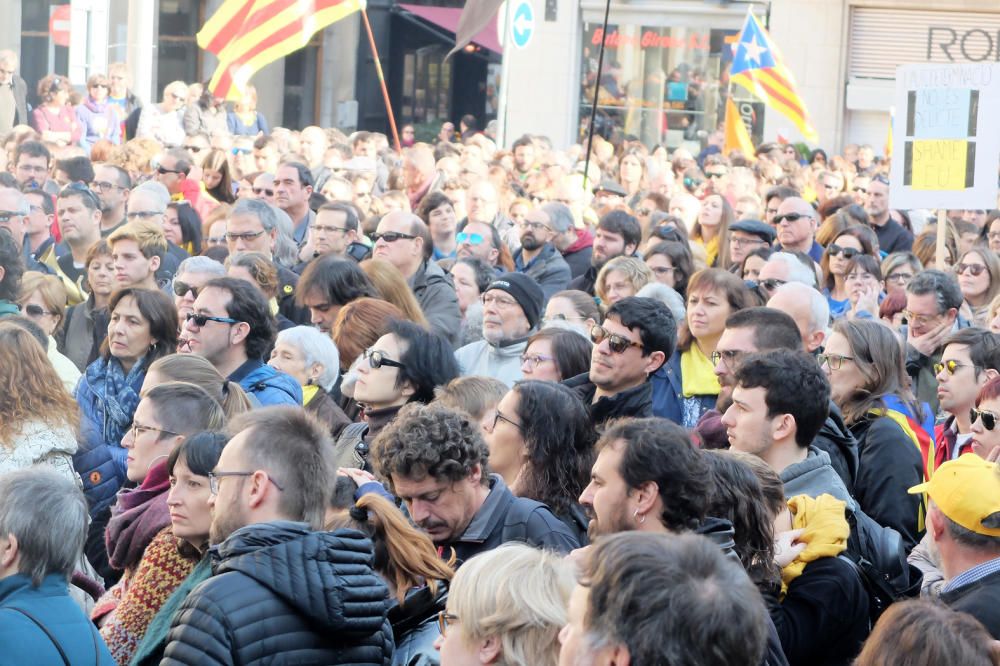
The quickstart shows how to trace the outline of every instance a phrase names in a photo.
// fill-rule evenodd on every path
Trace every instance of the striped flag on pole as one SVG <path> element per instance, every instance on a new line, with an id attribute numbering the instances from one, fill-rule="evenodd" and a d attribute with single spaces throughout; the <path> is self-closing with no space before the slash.
<path id="1" fill-rule="evenodd" d="M 226 0 L 197 33 L 197 44 L 203 49 L 216 55 L 220 62 L 209 84 L 210 89 L 216 97 L 238 100 L 244 87 L 253 75 L 263 67 L 305 46 L 316 32 L 337 21 L 366 7 L 365 0 Z"/>
<path id="2" fill-rule="evenodd" d="M 794 77 L 785 64 L 778 48 L 752 12 L 748 12 L 746 20 L 734 49 L 734 55 L 730 73 L 731 82 L 742 86 L 780 113 L 792 121 L 806 139 L 812 142 L 818 142 L 818 135 L 811 122 L 804 102 L 797 92 Z"/>

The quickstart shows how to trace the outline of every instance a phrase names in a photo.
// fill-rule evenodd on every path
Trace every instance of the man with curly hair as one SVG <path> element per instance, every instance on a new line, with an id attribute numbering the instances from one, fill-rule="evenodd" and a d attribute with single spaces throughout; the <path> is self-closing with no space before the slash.
<path id="1" fill-rule="evenodd" d="M 395 420 L 380 433 L 372 446 L 372 456 L 376 470 L 394 494 L 402 500 L 413 522 L 427 533 L 446 554 L 453 548 L 459 563 L 508 541 L 524 541 L 533 546 L 566 553 L 580 545 L 568 528 L 542 503 L 513 495 L 499 475 L 488 473 L 488 450 L 479 426 L 458 412 L 440 405 L 411 404 L 403 408 Z"/>

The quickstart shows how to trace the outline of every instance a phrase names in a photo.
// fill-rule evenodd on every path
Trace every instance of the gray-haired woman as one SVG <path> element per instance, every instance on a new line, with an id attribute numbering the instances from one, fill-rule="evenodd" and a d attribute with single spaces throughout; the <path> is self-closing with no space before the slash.
<path id="1" fill-rule="evenodd" d="M 279 332 L 269 363 L 271 367 L 289 375 L 298 381 L 302 387 L 304 407 L 329 428 L 332 436 L 336 439 L 351 421 L 328 393 L 339 382 L 340 366 L 338 349 L 329 336 L 324 335 L 317 329 L 306 326 L 297 326 Z"/>

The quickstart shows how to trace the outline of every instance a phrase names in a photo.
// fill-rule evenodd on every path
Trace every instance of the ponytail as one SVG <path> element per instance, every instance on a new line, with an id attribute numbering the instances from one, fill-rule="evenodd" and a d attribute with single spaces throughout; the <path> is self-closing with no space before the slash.
<path id="1" fill-rule="evenodd" d="M 228 380 L 223 380 L 222 387 L 222 408 L 226 415 L 227 420 L 231 420 L 238 415 L 245 413 L 251 410 L 252 404 L 248 396 L 239 384 Z"/>

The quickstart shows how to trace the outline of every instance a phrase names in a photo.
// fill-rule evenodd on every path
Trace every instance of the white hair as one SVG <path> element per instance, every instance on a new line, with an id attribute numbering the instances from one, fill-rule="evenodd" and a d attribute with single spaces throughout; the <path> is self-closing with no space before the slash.
<path id="1" fill-rule="evenodd" d="M 144 193 L 155 198 L 162 207 L 162 212 L 165 211 L 168 205 L 171 201 L 171 195 L 165 186 L 158 181 L 150 180 L 142 183 L 138 185 L 131 190 L 131 194 L 140 193 Z"/>
<path id="2" fill-rule="evenodd" d="M 798 282 L 789 282 L 775 289 L 774 295 L 787 292 L 790 297 L 797 301 L 808 299 L 810 314 L 810 333 L 821 331 L 826 332 L 829 326 L 830 310 L 827 298 L 816 289 Z"/>
<path id="3" fill-rule="evenodd" d="M 335 385 L 339 376 L 339 352 L 333 340 L 328 336 L 322 334 L 319 330 L 309 326 L 298 326 L 278 332 L 276 343 L 284 343 L 296 348 L 303 354 L 307 368 L 315 363 L 321 364 L 324 369 L 322 374 L 318 377 L 316 382 L 323 390 L 328 391 Z"/>
<path id="4" fill-rule="evenodd" d="M 660 301 L 670 310 L 676 322 L 681 322 L 685 321 L 686 313 L 684 299 L 672 288 L 665 284 L 658 282 L 649 282 L 637 291 L 635 297 L 645 297 Z"/>
<path id="5" fill-rule="evenodd" d="M 223 264 L 207 256 L 196 255 L 187 258 L 180 263 L 175 273 L 178 276 L 188 272 L 193 273 L 205 273 L 216 276 L 223 277 L 226 275 L 226 270 Z"/>
<path id="6" fill-rule="evenodd" d="M 768 262 L 784 263 L 788 270 L 787 282 L 798 282 L 815 289 L 817 285 L 815 271 L 808 267 L 797 257 L 791 253 L 783 252 L 777 252 L 770 255 Z"/>

